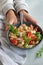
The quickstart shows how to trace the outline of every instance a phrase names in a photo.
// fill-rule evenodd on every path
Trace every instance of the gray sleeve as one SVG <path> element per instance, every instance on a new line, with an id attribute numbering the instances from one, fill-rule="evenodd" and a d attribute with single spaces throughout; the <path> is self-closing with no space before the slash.
<path id="1" fill-rule="evenodd" d="M 28 6 L 26 2 L 24 1 L 26 0 L 15 0 L 15 5 L 14 5 L 17 12 L 17 13 L 21 10 L 26 10 L 28 13 Z"/>
<path id="2" fill-rule="evenodd" d="M 6 0 L 6 2 L 5 2 L 2 10 L 4 15 L 6 14 L 8 10 L 12 9 L 15 10 L 13 6 L 13 0 Z"/>

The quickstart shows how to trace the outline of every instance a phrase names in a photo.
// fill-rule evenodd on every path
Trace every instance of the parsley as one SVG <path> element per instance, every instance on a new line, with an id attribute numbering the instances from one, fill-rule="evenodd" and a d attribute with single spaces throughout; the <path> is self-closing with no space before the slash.
<path id="1" fill-rule="evenodd" d="M 18 29 L 14 29 L 14 26 L 10 25 L 9 24 L 10 32 L 11 32 L 15 34 L 18 34 Z"/>
<path id="2" fill-rule="evenodd" d="M 38 41 L 40 41 L 42 36 L 41 36 L 40 32 L 36 32 L 36 34 L 35 34 L 37 38 Z"/>
<path id="3" fill-rule="evenodd" d="M 38 52 L 37 54 L 36 52 L 36 57 L 39 58 L 42 56 L 43 50 L 43 46 Z"/>

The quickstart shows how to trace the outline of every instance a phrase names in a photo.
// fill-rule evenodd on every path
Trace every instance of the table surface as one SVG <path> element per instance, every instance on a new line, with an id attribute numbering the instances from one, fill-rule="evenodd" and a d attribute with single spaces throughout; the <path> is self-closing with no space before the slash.
<path id="1" fill-rule="evenodd" d="M 43 0 L 27 0 L 27 2 L 29 6 L 29 11 L 30 15 L 34 17 L 38 22 L 37 22 L 39 26 L 43 29 Z M 35 58 L 36 54 L 38 51 L 43 45 L 43 39 L 42 41 L 39 45 L 34 48 L 27 51 L 27 59 L 24 65 L 43 65 L 43 53 L 41 57 L 42 58 Z"/>

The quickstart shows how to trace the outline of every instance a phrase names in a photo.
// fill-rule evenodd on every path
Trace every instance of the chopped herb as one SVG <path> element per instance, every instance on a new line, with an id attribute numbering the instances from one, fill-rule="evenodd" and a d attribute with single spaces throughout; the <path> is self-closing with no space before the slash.
<path id="1" fill-rule="evenodd" d="M 41 56 L 41 53 L 37 53 L 36 56 L 38 58 L 42 57 Z"/>
<path id="2" fill-rule="evenodd" d="M 23 35 L 24 40 L 27 36 L 25 31 L 23 34 Z"/>
<path id="3" fill-rule="evenodd" d="M 31 38 L 25 38 L 25 43 L 26 43 L 30 44 L 28 43 L 33 39 Z"/>
<path id="4" fill-rule="evenodd" d="M 43 46 L 38 52 L 37 54 L 36 52 L 36 57 L 39 58 L 42 56 L 43 50 Z"/>
<path id="5" fill-rule="evenodd" d="M 26 42 L 24 45 L 24 48 L 28 48 L 29 46 Z"/>

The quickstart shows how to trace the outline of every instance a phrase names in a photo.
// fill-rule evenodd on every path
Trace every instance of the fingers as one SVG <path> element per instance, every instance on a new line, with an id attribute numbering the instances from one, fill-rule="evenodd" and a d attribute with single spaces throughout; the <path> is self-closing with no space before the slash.
<path id="1" fill-rule="evenodd" d="M 12 24 L 17 22 L 17 18 L 13 10 L 9 10 L 6 16 L 6 19 L 9 24 Z"/>
<path id="2" fill-rule="evenodd" d="M 37 24 L 37 21 L 31 16 L 27 14 L 26 20 L 34 23 Z"/>
<path id="3" fill-rule="evenodd" d="M 37 21 L 25 11 L 22 11 L 24 19 L 24 21 L 29 21 L 34 23 L 37 24 Z"/>
<path id="4" fill-rule="evenodd" d="M 11 24 L 9 25 L 16 24 L 17 23 L 17 19 L 13 18 L 15 19 L 10 19 L 8 23 Z"/>
<path id="5" fill-rule="evenodd" d="M 12 24 L 17 23 L 17 17 L 16 16 L 14 17 L 15 16 L 11 17 L 8 19 L 7 20 L 8 23 L 12 25 Z"/>
<path id="6" fill-rule="evenodd" d="M 27 21 L 26 18 L 23 18 L 23 21 L 26 22 Z"/>

